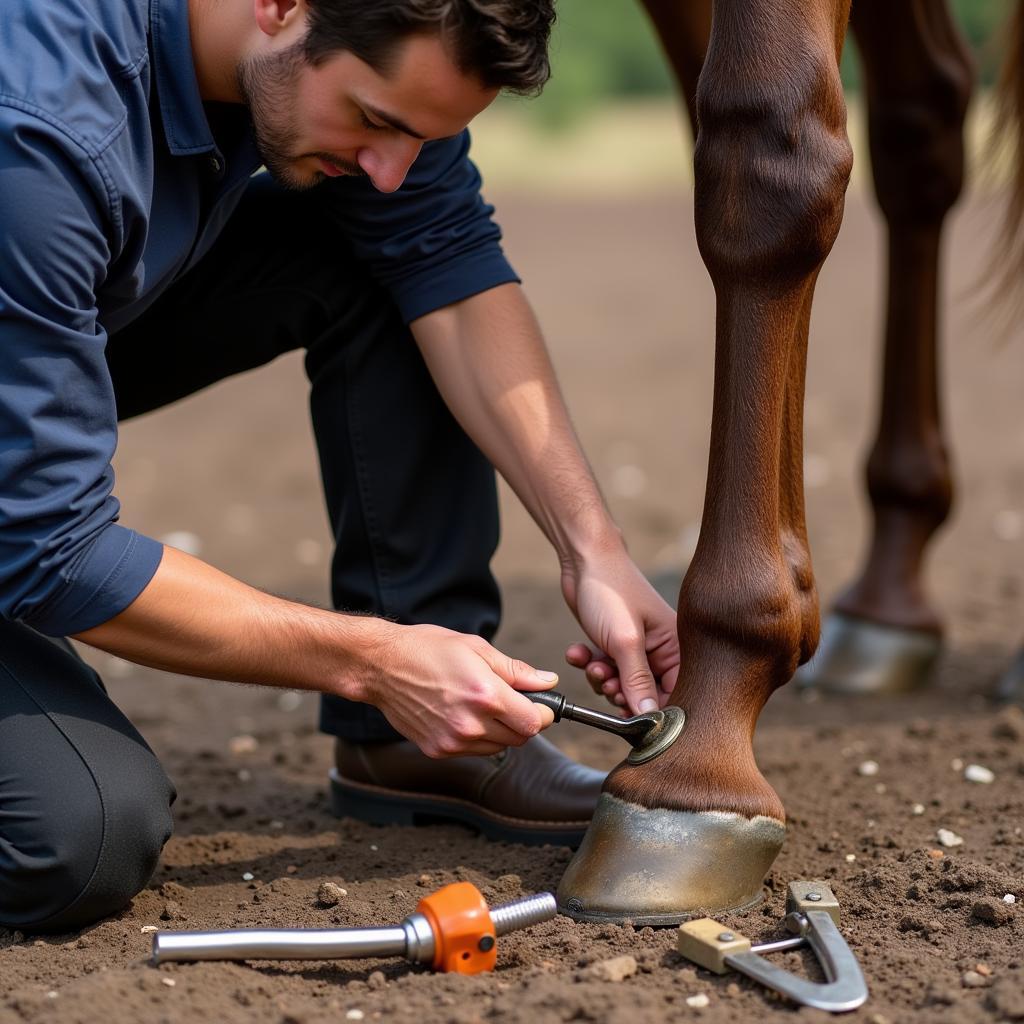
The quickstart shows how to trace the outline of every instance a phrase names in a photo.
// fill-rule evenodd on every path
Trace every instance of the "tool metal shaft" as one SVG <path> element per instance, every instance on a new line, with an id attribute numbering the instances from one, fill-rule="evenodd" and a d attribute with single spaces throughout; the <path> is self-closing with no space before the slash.
<path id="1" fill-rule="evenodd" d="M 239 929 L 219 931 L 159 932 L 154 935 L 152 959 L 156 962 L 211 960 L 306 959 L 310 960 L 376 957 L 405 957 L 416 962 L 429 962 L 434 956 L 435 940 L 424 914 L 414 913 L 397 926 L 324 929 Z M 551 893 L 543 893 L 492 908 L 489 912 L 497 936 L 554 918 L 557 911 L 555 899 Z"/>
<path id="2" fill-rule="evenodd" d="M 388 927 L 319 929 L 243 929 L 203 932 L 161 932 L 154 935 L 153 960 L 157 963 L 176 961 L 272 959 L 277 960 L 300 959 L 325 959 L 405 956 L 408 945 L 406 931 L 401 925 Z"/>
<path id="3" fill-rule="evenodd" d="M 620 736 L 635 744 L 642 741 L 656 725 L 657 719 L 653 714 L 639 715 L 626 719 L 568 701 L 564 694 L 554 691 L 539 691 L 523 693 L 532 702 L 545 705 L 553 711 L 556 722 L 563 719 L 591 726 Z"/>

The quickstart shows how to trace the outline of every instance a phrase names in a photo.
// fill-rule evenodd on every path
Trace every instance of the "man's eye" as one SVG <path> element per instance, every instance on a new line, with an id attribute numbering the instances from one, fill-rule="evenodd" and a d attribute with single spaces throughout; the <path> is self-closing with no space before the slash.
<path id="1" fill-rule="evenodd" d="M 361 110 L 359 112 L 362 125 L 366 128 L 372 130 L 385 130 L 387 126 L 385 125 L 375 123 L 369 119 L 365 112 Z"/>

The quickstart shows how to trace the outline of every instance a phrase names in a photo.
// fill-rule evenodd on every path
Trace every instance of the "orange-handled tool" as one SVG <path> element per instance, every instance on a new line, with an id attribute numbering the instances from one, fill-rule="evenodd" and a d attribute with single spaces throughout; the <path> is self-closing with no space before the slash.
<path id="1" fill-rule="evenodd" d="M 557 914 L 553 894 L 543 893 L 490 909 L 478 889 L 467 881 L 448 885 L 421 900 L 416 911 L 396 926 L 328 929 L 243 929 L 214 932 L 155 932 L 152 958 L 154 963 L 203 960 L 323 959 L 403 956 L 414 962 L 430 964 L 435 970 L 471 974 L 494 969 L 497 955 L 497 938 L 512 931 L 551 919 Z"/>

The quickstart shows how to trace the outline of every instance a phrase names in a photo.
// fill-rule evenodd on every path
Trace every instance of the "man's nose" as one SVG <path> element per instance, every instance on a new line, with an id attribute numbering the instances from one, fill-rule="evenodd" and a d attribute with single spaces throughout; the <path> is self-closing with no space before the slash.
<path id="1" fill-rule="evenodd" d="M 401 186 L 411 166 L 419 154 L 423 144 L 418 140 L 403 136 L 362 149 L 357 152 L 357 162 L 379 191 L 387 193 L 393 192 Z"/>

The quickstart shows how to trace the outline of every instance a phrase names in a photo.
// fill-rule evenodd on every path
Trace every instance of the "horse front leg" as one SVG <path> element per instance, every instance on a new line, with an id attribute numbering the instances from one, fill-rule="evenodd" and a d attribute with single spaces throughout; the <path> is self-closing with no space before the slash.
<path id="1" fill-rule="evenodd" d="M 697 90 L 699 131 L 695 153 L 697 241 L 717 292 L 716 362 L 708 478 L 700 539 L 680 594 L 679 617 L 682 669 L 670 702 L 684 708 L 687 723 L 678 741 L 645 765 L 620 765 L 609 777 L 590 829 L 558 888 L 562 910 L 577 919 L 673 923 L 699 910 L 719 911 L 750 905 L 760 899 L 763 876 L 779 851 L 785 833 L 783 805 L 756 765 L 751 742 L 759 713 L 773 690 L 787 681 L 816 644 L 817 610 L 802 518 L 799 439 L 806 333 L 814 281 L 839 229 L 851 164 L 838 62 L 848 14 L 848 0 L 715 0 L 709 49 Z"/>
<path id="2" fill-rule="evenodd" d="M 938 317 L 940 241 L 945 217 L 961 192 L 964 168 L 964 120 L 972 85 L 971 60 L 943 0 L 911 0 L 896 4 L 878 0 L 856 0 L 852 24 L 862 57 L 867 98 L 870 147 L 875 190 L 888 230 L 888 285 L 881 401 L 876 435 L 865 470 L 873 517 L 870 545 L 860 573 L 839 597 L 825 627 L 818 656 L 800 674 L 800 683 L 840 692 L 892 692 L 910 689 L 927 681 L 941 644 L 942 623 L 924 591 L 923 559 L 930 540 L 949 514 L 953 493 L 948 446 L 944 434 L 939 396 Z"/>

